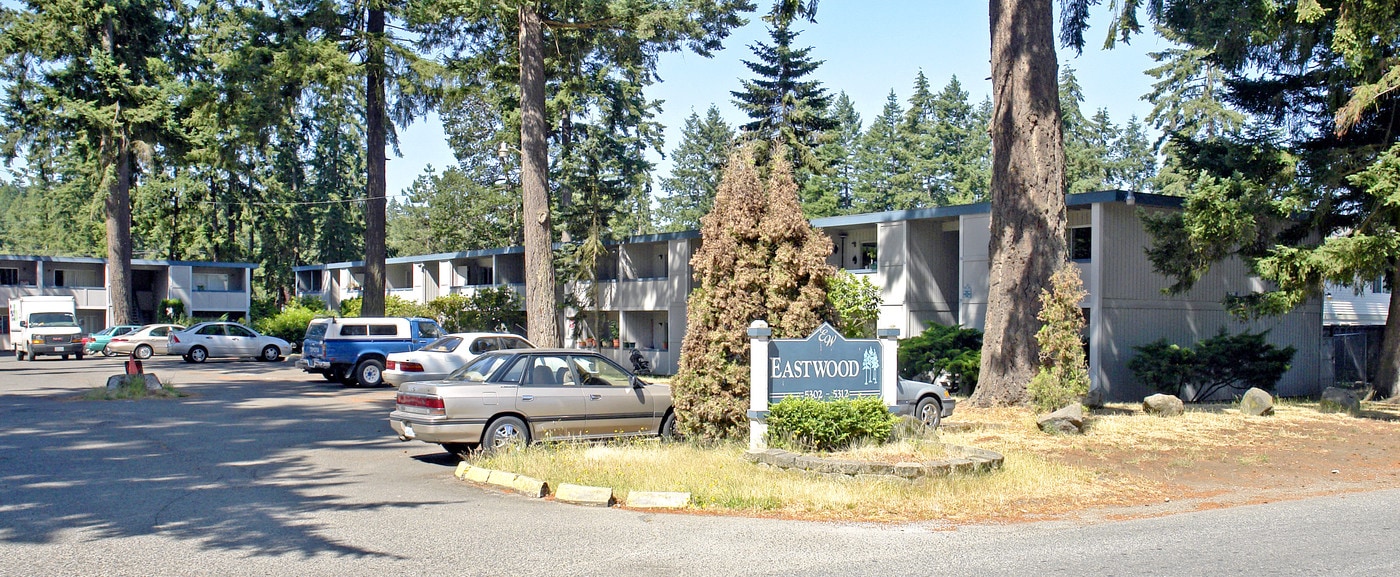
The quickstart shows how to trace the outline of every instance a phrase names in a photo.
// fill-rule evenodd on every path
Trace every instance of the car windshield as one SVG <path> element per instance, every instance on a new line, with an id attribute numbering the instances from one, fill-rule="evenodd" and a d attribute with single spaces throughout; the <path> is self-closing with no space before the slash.
<path id="1" fill-rule="evenodd" d="M 73 314 L 67 313 L 49 312 L 51 313 L 37 313 L 30 315 L 30 325 L 37 327 L 64 327 L 77 326 Z"/>
<path id="2" fill-rule="evenodd" d="M 425 351 L 434 352 L 451 353 L 459 346 L 462 341 L 461 337 L 453 337 L 449 336 L 438 339 L 424 346 L 421 350 Z"/>
<path id="3" fill-rule="evenodd" d="M 450 381 L 483 382 L 501 366 L 509 357 L 502 355 L 481 356 L 472 362 L 456 370 L 449 375 L 446 380 Z"/>

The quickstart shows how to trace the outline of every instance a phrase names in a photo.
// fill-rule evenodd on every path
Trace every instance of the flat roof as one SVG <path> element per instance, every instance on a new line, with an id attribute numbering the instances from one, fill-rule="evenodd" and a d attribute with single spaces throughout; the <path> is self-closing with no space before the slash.
<path id="1" fill-rule="evenodd" d="M 218 262 L 146 259 L 131 259 L 132 266 L 182 266 L 256 269 L 260 266 L 256 263 L 234 262 Z M 96 264 L 106 264 L 107 259 L 99 257 L 77 257 L 26 255 L 0 255 L 0 261 L 50 262 L 61 263 Z"/>

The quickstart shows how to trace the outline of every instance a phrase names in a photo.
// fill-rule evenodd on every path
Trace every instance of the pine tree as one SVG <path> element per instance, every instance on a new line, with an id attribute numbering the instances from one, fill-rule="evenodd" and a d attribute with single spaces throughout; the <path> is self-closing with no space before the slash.
<path id="1" fill-rule="evenodd" d="M 813 229 L 800 212 L 795 185 L 784 155 L 776 155 L 766 187 L 754 164 L 752 145 L 740 148 L 730 158 L 711 212 L 702 219 L 702 246 L 692 259 L 696 286 L 687 303 L 687 330 L 682 347 L 680 366 L 673 385 L 673 398 L 682 432 L 699 439 L 721 439 L 739 436 L 746 421 L 749 388 L 747 327 L 753 320 L 766 319 L 774 329 L 774 337 L 789 338 L 808 335 L 826 315 L 825 287 L 832 270 L 824 263 L 831 250 L 829 239 Z"/>
<path id="2" fill-rule="evenodd" d="M 909 154 L 910 146 L 901 127 L 904 114 L 892 89 L 881 114 L 876 117 L 860 140 L 855 163 L 856 183 L 854 206 L 858 212 L 875 212 L 916 208 L 922 205 L 922 191 L 911 187 Z"/>
<path id="3" fill-rule="evenodd" d="M 801 198 L 804 214 L 810 218 L 831 216 L 852 213 L 857 183 L 856 160 L 862 132 L 861 119 L 852 102 L 845 92 L 840 92 L 832 106 L 832 116 L 836 123 L 835 127 L 825 133 L 822 144 L 817 148 L 816 155 L 824 169 L 815 173 L 802 184 Z"/>
<path id="4" fill-rule="evenodd" d="M 768 166 L 774 145 L 784 147 L 792 165 L 802 172 L 821 172 L 823 168 L 815 152 L 823 132 L 834 128 L 836 124 L 827 111 L 831 98 L 818 80 L 805 80 L 823 63 L 810 58 L 811 48 L 795 48 L 793 42 L 799 33 L 791 29 L 789 19 L 770 23 L 769 30 L 772 44 L 757 43 L 751 46 L 758 60 L 743 62 L 758 78 L 742 81 L 742 90 L 731 92 L 737 105 L 751 120 L 740 127 L 743 137 L 758 144 L 757 154 L 761 166 Z"/>
<path id="5" fill-rule="evenodd" d="M 698 230 L 702 216 L 709 213 L 723 175 L 723 170 L 732 149 L 735 132 L 722 118 L 717 107 L 711 105 L 703 119 L 693 111 L 687 119 L 681 135 L 681 142 L 671 154 L 673 163 L 670 175 L 659 180 L 664 195 L 659 199 L 659 215 L 666 231 Z"/>

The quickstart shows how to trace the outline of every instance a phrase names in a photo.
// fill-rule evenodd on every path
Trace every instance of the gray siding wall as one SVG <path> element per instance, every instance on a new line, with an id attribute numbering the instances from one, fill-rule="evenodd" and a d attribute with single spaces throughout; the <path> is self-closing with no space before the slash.
<path id="1" fill-rule="evenodd" d="M 908 310 L 907 329 L 900 334 L 902 338 L 912 337 L 922 332 L 929 322 L 934 322 L 945 325 L 958 323 L 958 285 L 959 233 L 956 221 L 923 220 L 909 222 L 909 244 L 910 256 L 906 278 L 909 285 L 906 299 Z"/>
<path id="2" fill-rule="evenodd" d="M 1166 295 L 1161 292 L 1171 281 L 1153 270 L 1143 251 L 1152 241 L 1139 220 L 1136 207 L 1112 203 L 1103 205 L 1102 262 L 1096 264 L 1101 292 L 1098 311 L 1100 338 L 1096 343 L 1101 363 L 1098 385 L 1108 400 L 1135 401 L 1155 392 L 1135 380 L 1126 365 L 1138 353 L 1132 348 L 1164 338 L 1171 343 L 1187 346 L 1216 335 L 1222 328 L 1229 333 L 1269 330 L 1268 342 L 1278 347 L 1292 346 L 1297 349 L 1292 366 L 1278 384 L 1276 393 L 1287 397 L 1320 393 L 1321 304 L 1314 299 L 1287 315 L 1242 323 L 1227 313 L 1221 301 L 1230 293 L 1243 293 L 1264 288 L 1260 280 L 1250 277 L 1246 265 L 1237 259 L 1217 263 L 1192 290 L 1180 295 Z"/>

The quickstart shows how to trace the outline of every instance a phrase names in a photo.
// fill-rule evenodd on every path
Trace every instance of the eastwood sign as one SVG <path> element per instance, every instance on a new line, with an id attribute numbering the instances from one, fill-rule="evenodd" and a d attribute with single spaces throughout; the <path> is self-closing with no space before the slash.
<path id="1" fill-rule="evenodd" d="M 863 397 L 881 397 L 888 406 L 894 406 L 896 399 L 897 328 L 877 330 L 878 339 L 847 339 L 829 324 L 824 323 L 805 339 L 770 339 L 772 329 L 762 320 L 753 322 L 748 330 L 751 344 L 750 389 L 750 449 L 765 449 L 766 419 L 769 404 L 793 397 L 833 400 Z"/>
<path id="2" fill-rule="evenodd" d="M 806 339 L 776 339 L 768 343 L 769 402 L 778 402 L 787 397 L 804 397 L 822 400 L 833 400 L 857 397 L 877 397 L 881 395 L 880 378 L 880 342 L 874 339 L 847 340 L 829 324 L 824 323 Z"/>

